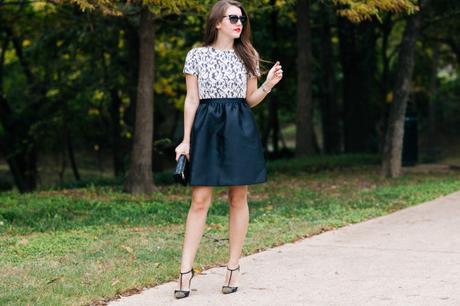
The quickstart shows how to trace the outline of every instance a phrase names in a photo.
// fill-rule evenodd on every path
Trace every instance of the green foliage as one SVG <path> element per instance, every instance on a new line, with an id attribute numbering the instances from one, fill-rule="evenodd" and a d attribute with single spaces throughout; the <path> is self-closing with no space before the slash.
<path id="1" fill-rule="evenodd" d="M 457 119 L 460 118 L 460 79 L 457 78 L 453 80 L 445 82 L 435 95 L 432 102 L 435 106 L 435 110 L 436 122 L 443 122 L 443 132 L 448 133 L 455 135 L 460 135 L 460 121 Z"/>
<path id="2" fill-rule="evenodd" d="M 332 0 L 334 4 L 338 6 L 338 14 L 345 17 L 351 21 L 356 23 L 371 19 L 372 17 L 376 17 L 380 19 L 380 15 L 385 12 L 414 14 L 418 9 L 418 7 L 415 0 Z"/>
<path id="3" fill-rule="evenodd" d="M 140 7 L 147 6 L 154 15 L 160 16 L 166 14 L 172 14 L 170 13 L 178 14 L 182 9 L 191 7 L 200 8 L 203 6 L 198 1 L 176 0 L 139 0 L 123 1 L 101 0 L 66 0 L 72 3 L 78 5 L 82 11 L 99 10 L 102 14 L 107 15 L 118 16 L 129 15 L 139 10 Z"/>
<path id="4" fill-rule="evenodd" d="M 104 160 L 110 160 L 113 152 L 119 148 L 126 159 L 133 133 L 133 115 L 137 81 L 137 40 L 138 14 L 142 5 L 147 5 L 155 15 L 155 136 L 155 140 L 166 140 L 161 147 L 166 160 L 168 151 L 182 133 L 180 126 L 185 95 L 185 84 L 182 70 L 186 52 L 201 41 L 206 15 L 214 1 L 126 1 L 88 0 L 37 2 L 19 2 L 11 0 L 0 6 L 0 46 L 7 42 L 2 73 L 2 91 L 13 111 L 11 118 L 17 119 L 19 134 L 15 139 L 19 149 L 36 146 L 40 158 L 53 154 L 67 156 L 65 140 L 71 138 L 77 150 L 85 151 Z M 377 46 L 374 53 L 377 62 L 372 72 L 378 82 L 383 82 L 384 65 L 381 54 L 388 57 L 388 86 L 385 95 L 379 92 L 380 88 L 372 88 L 372 114 L 377 113 L 382 123 L 385 118 L 385 97 L 394 78 L 394 65 L 404 26 L 404 20 L 389 13 L 414 13 L 417 9 L 415 1 L 403 0 L 366 1 L 360 0 L 325 0 L 318 2 L 312 1 L 313 87 L 315 127 L 321 124 L 320 106 L 323 102 L 320 88 L 321 76 L 324 70 L 319 59 L 322 53 L 319 30 L 325 21 L 319 6 L 333 4 L 333 12 L 357 22 L 384 16 L 390 27 L 388 48 L 383 50 L 383 24 L 372 26 L 372 35 L 376 36 Z M 286 73 L 284 79 L 262 104 L 254 109 L 262 134 L 269 123 L 269 99 L 276 98 L 281 127 L 290 124 L 295 116 L 297 83 L 296 77 L 295 0 L 279 0 L 272 6 L 270 0 L 243 2 L 251 18 L 254 44 L 263 58 L 271 62 L 280 60 Z M 438 106 L 439 124 L 444 125 L 446 133 L 457 131 L 456 125 L 457 111 L 455 102 L 457 97 L 458 57 L 454 54 L 460 45 L 458 37 L 459 23 L 455 17 L 459 10 L 458 1 L 441 0 L 432 2 L 423 27 L 422 42 L 418 44 L 416 71 L 413 86 L 418 95 L 422 92 L 424 103 L 428 103 L 431 69 L 432 46 L 434 42 L 441 45 L 441 50 L 438 79 L 438 93 L 433 95 Z M 336 161 L 326 161 L 322 164 L 306 160 L 285 166 L 284 160 L 269 166 L 276 171 L 309 171 L 347 165 L 346 157 L 337 157 Z M 342 103 L 343 81 L 336 15 L 331 13 L 332 41 L 333 45 L 334 79 L 337 83 L 337 102 Z M 22 47 L 24 58 L 33 78 L 29 79 L 19 58 L 6 34 L 8 26 Z M 117 147 L 112 141 L 116 119 L 120 125 L 121 144 Z M 121 100 L 119 120 L 114 118 L 112 107 L 117 97 Z M 80 182 L 73 183 L 74 187 L 89 185 L 94 178 L 88 175 Z M 367 41 L 362 29 L 356 28 L 354 34 L 358 42 Z M 158 172 L 158 182 L 171 182 L 169 173 Z M 12 135 L 0 124 L 0 137 L 4 140 Z M 0 184 L 5 188 L 11 187 L 11 179 L 0 179 Z M 170 163 L 154 160 L 157 166 L 164 170 Z M 93 181 L 97 185 L 107 182 Z M 276 20 L 276 32 L 274 26 L 272 20 Z M 356 44 L 358 48 L 367 44 Z M 373 157 L 372 164 L 379 159 Z"/>

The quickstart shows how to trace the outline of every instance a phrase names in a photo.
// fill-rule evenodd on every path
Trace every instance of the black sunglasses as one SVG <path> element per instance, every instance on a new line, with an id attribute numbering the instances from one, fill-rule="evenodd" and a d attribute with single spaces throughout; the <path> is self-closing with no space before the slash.
<path id="1" fill-rule="evenodd" d="M 231 24 L 235 24 L 240 20 L 243 25 L 246 22 L 247 18 L 247 16 L 241 15 L 243 16 L 231 15 L 226 15 L 222 17 L 228 17 L 230 21 Z"/>

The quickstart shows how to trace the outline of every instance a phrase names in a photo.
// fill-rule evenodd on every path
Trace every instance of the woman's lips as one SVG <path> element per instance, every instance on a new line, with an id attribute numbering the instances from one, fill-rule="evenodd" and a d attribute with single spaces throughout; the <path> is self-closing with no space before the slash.
<path id="1" fill-rule="evenodd" d="M 242 30 L 238 28 L 233 31 L 240 33 L 241 31 Z"/>

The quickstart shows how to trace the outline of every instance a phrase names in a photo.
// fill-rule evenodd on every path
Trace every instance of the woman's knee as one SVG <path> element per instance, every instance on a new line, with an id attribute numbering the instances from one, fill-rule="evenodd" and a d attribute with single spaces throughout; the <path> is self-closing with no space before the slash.
<path id="1" fill-rule="evenodd" d="M 230 206 L 233 208 L 243 207 L 243 206 L 247 205 L 247 186 L 238 186 L 234 187 L 232 186 L 229 190 L 228 194 Z"/>
<path id="2" fill-rule="evenodd" d="M 211 203 L 212 199 L 212 189 L 210 188 L 201 187 L 193 190 L 192 195 L 192 199 L 191 210 L 192 210 L 196 212 L 202 212 L 207 211 Z"/>

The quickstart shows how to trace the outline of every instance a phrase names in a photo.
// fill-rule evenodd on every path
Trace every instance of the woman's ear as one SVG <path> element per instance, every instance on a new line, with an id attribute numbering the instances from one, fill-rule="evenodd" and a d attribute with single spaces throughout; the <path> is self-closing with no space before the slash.
<path id="1" fill-rule="evenodd" d="M 218 31 L 221 27 L 221 22 L 217 22 L 219 23 L 216 23 L 216 29 L 218 29 Z"/>

